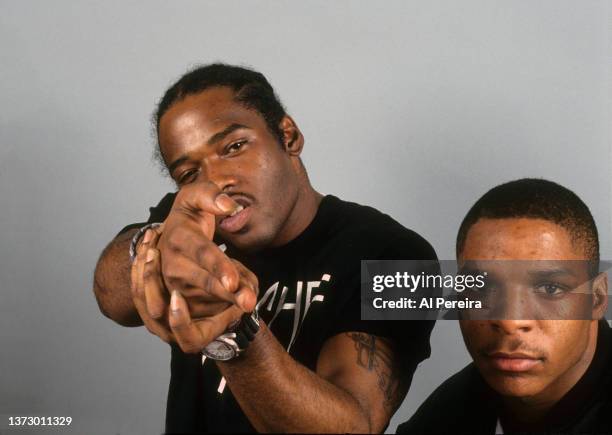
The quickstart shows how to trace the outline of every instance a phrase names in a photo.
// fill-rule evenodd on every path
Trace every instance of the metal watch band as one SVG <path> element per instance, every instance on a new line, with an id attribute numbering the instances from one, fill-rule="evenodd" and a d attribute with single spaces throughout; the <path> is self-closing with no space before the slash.
<path id="1" fill-rule="evenodd" d="M 132 263 L 134 262 L 137 254 L 136 252 L 137 246 L 140 240 L 144 235 L 147 230 L 159 227 L 162 223 L 151 223 L 142 227 L 136 232 L 131 241 L 129 249 L 129 253 L 130 259 Z"/>

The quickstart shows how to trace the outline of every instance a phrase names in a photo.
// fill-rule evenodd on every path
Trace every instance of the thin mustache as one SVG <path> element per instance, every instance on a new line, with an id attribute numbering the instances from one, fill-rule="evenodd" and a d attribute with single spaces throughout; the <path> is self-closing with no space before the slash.
<path id="1" fill-rule="evenodd" d="M 536 358 L 546 359 L 546 353 L 541 349 L 528 345 L 519 339 L 512 339 L 505 342 L 494 342 L 487 345 L 480 350 L 480 353 L 485 356 L 488 356 L 495 353 L 508 353 L 506 354 L 518 353 L 530 355 Z"/>
<path id="2" fill-rule="evenodd" d="M 224 193 L 231 197 L 233 200 L 235 196 L 236 197 L 240 198 L 241 197 L 246 199 L 250 202 L 255 202 L 255 198 L 251 195 L 243 192 L 238 192 L 226 191 L 222 193 Z"/>

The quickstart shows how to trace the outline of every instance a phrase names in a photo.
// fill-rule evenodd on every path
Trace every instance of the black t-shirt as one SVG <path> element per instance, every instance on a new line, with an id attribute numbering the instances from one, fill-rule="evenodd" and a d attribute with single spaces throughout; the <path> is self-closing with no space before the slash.
<path id="1" fill-rule="evenodd" d="M 311 370 L 315 371 L 317 358 L 324 342 L 335 335 L 350 331 L 363 332 L 394 340 L 401 357 L 407 384 L 411 382 L 416 366 L 430 355 L 429 337 L 434 323 L 427 321 L 398 322 L 380 321 L 362 321 L 360 317 L 360 260 L 372 259 L 437 260 L 432 247 L 421 237 L 375 209 L 344 201 L 332 196 L 325 196 L 322 201 L 313 221 L 298 237 L 282 247 L 266 250 L 250 256 L 244 255 L 226 243 L 226 254 L 237 259 L 258 276 L 260 286 L 259 313 L 275 336 L 293 358 Z M 254 430 L 222 379 L 214 361 L 206 360 L 200 355 L 186 355 L 178 347 L 172 346 L 171 377 L 167 406 L 166 427 L 167 433 L 212 432 L 250 432 Z M 152 208 L 150 221 L 164 221 L 173 201 L 173 196 L 167 195 L 157 208 Z"/>
<path id="2" fill-rule="evenodd" d="M 456 434 L 495 435 L 498 418 L 503 412 L 501 396 L 488 386 L 472 362 L 462 370 L 447 380 L 424 402 L 411 419 L 398 427 L 397 433 L 406 434 Z M 535 429 L 526 433 L 533 434 L 612 434 L 612 332 L 606 320 L 599 322 L 597 345 L 593 360 L 585 373 L 575 386 L 556 404 L 552 407 Z"/>

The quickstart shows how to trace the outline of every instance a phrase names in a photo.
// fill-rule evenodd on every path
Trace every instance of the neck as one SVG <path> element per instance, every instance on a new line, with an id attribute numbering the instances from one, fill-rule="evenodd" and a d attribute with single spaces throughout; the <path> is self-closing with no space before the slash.
<path id="1" fill-rule="evenodd" d="M 521 397 L 504 397 L 503 402 L 502 421 L 505 425 L 514 430 L 529 430 L 530 427 L 538 425 L 552 407 L 556 404 L 572 389 L 585 374 L 593 359 L 595 353 L 597 342 L 597 321 L 593 321 L 589 329 L 589 334 L 587 348 L 580 359 L 560 376 L 539 393 L 533 396 Z"/>
<path id="2" fill-rule="evenodd" d="M 298 194 L 288 218 L 284 226 L 285 230 L 281 232 L 271 247 L 283 246 L 291 241 L 301 234 L 310 224 L 314 219 L 323 196 L 319 193 L 307 182 L 301 185 Z"/>

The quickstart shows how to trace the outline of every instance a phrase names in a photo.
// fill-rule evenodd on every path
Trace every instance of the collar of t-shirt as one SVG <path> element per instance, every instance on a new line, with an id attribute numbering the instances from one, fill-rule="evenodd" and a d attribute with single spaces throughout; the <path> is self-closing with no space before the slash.
<path id="1" fill-rule="evenodd" d="M 338 206 L 342 201 L 338 198 L 332 195 L 325 195 L 322 199 L 315 215 L 313 219 L 306 229 L 295 238 L 286 244 L 282 246 L 274 248 L 267 248 L 262 251 L 258 251 L 256 255 L 259 259 L 281 255 L 287 255 L 288 252 L 299 250 L 303 245 L 312 243 L 314 241 L 325 239 L 325 234 L 331 230 L 328 223 L 332 218 Z M 228 243 L 220 239 L 215 239 L 216 244 L 225 244 L 228 249 L 228 255 L 247 260 L 249 256 L 238 251 Z"/>

